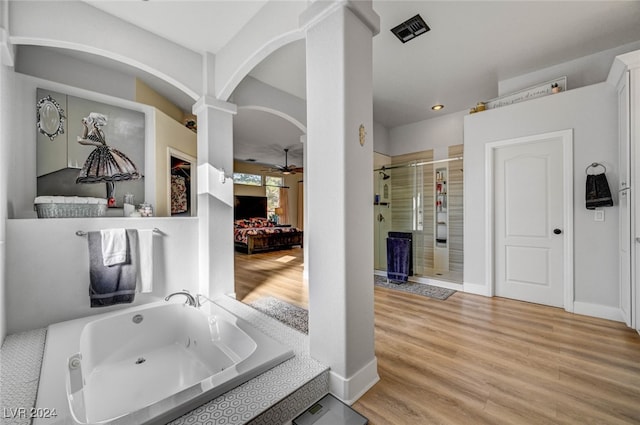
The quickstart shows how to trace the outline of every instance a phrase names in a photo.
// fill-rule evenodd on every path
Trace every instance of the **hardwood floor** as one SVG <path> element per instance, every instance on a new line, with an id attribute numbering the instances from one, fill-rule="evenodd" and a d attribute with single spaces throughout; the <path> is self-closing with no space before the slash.
<path id="1" fill-rule="evenodd" d="M 292 248 L 294 249 L 258 253 L 249 255 L 235 251 L 235 283 L 236 299 L 248 303 L 262 297 L 273 296 L 287 302 L 308 309 L 308 288 L 302 283 L 303 263 L 303 248 Z"/>
<path id="2" fill-rule="evenodd" d="M 372 425 L 398 424 L 640 424 L 640 336 L 620 323 L 567 313 L 560 309 L 500 298 L 488 298 L 458 292 L 444 301 L 382 288 L 375 287 L 375 322 L 376 352 L 380 381 L 352 406 L 366 416 Z M 239 299 L 247 302 L 263 296 L 271 296 L 307 308 L 308 292 L 302 283 L 302 249 L 251 255 L 236 253 L 236 291 Z"/>

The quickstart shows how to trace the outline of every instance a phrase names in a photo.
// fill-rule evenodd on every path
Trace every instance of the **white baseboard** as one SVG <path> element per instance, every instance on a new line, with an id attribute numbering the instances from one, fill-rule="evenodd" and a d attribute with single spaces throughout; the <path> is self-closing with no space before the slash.
<path id="1" fill-rule="evenodd" d="M 463 290 L 466 294 L 467 293 L 485 296 L 491 296 L 489 286 L 487 285 L 464 282 L 463 285 Z"/>
<path id="2" fill-rule="evenodd" d="M 620 322 L 624 322 L 623 314 L 618 307 L 613 307 L 594 304 L 583 302 L 574 301 L 574 313 L 588 316 L 601 318 Z"/>
<path id="3" fill-rule="evenodd" d="M 374 357 L 370 362 L 349 378 L 344 378 L 330 370 L 329 388 L 331 394 L 346 404 L 351 405 L 356 401 L 374 385 L 380 380 L 377 371 L 377 359 Z"/>
<path id="4" fill-rule="evenodd" d="M 461 283 L 457 283 L 440 280 L 429 277 L 419 276 L 421 277 L 410 276 L 409 281 L 411 282 L 430 285 L 432 286 L 459 291 L 463 291 L 463 286 Z"/>

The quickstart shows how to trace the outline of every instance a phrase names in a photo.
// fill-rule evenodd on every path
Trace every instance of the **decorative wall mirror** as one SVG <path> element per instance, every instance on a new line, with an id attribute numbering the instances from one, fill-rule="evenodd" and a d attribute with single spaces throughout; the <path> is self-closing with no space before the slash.
<path id="1" fill-rule="evenodd" d="M 60 134 L 64 133 L 64 123 L 65 117 L 63 108 L 59 104 L 58 102 L 49 95 L 46 96 L 40 99 L 37 103 L 37 125 L 39 132 L 47 136 L 48 136 L 51 141 Z"/>

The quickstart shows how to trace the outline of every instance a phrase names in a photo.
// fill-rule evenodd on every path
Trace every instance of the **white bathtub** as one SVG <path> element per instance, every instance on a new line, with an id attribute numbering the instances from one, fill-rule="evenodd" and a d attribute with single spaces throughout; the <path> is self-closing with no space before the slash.
<path id="1" fill-rule="evenodd" d="M 292 350 L 272 339 L 216 304 L 210 303 L 211 313 L 183 304 L 160 302 L 49 326 L 36 407 L 40 409 L 56 409 L 56 417 L 36 418 L 35 424 L 164 424 L 254 377 L 293 356 Z"/>

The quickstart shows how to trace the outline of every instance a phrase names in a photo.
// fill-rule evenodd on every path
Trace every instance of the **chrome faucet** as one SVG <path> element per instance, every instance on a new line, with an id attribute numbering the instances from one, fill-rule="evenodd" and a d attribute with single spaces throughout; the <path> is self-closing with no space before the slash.
<path id="1" fill-rule="evenodd" d="M 187 304 L 194 307 L 200 307 L 200 296 L 198 293 L 195 297 L 188 292 L 190 291 L 184 290 L 182 291 L 176 292 L 171 294 L 166 297 L 165 296 L 165 301 L 169 301 L 173 296 L 178 295 L 183 295 L 187 298 L 186 303 Z"/>

